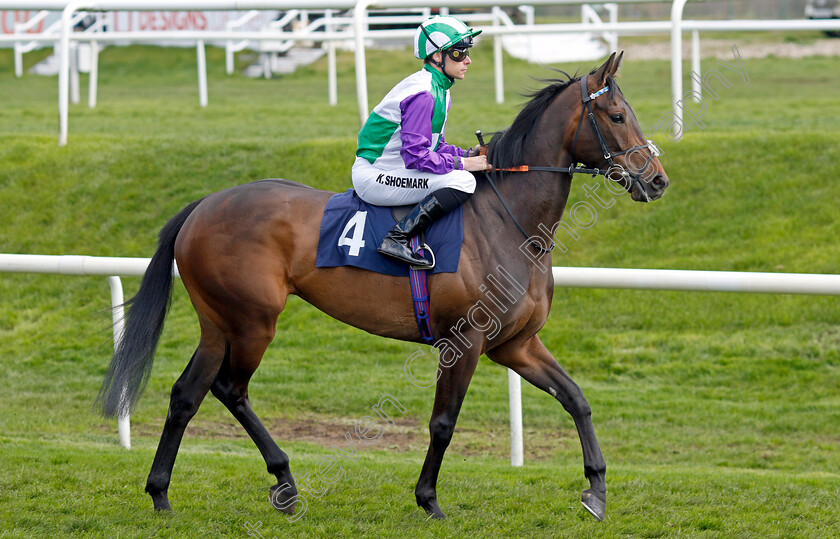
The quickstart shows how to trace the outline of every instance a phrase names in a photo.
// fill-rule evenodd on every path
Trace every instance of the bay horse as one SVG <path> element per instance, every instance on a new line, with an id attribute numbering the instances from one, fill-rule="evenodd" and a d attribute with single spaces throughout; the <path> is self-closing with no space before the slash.
<path id="1" fill-rule="evenodd" d="M 481 354 L 512 370 L 559 401 L 573 419 L 581 441 L 585 476 L 590 486 L 582 494 L 583 505 L 596 519 L 603 519 L 606 507 L 605 465 L 591 419 L 591 409 L 581 391 L 542 343 L 538 335 L 549 314 L 554 287 L 548 238 L 536 235 L 547 226 L 560 225 L 575 170 L 576 165 L 611 168 L 609 185 L 643 203 L 661 197 L 669 182 L 652 146 L 645 140 L 632 110 L 613 79 L 622 59 L 613 54 L 603 65 L 582 77 L 561 79 L 534 93 L 507 130 L 495 134 L 488 146 L 488 159 L 498 170 L 531 164 L 529 172 L 494 172 L 495 181 L 479 175 L 476 191 L 463 207 L 464 237 L 457 273 L 431 274 L 428 285 L 432 301 L 431 326 L 439 342 L 459 345 L 445 357 L 441 349 L 433 410 L 429 424 L 430 443 L 415 491 L 417 504 L 433 517 L 445 517 L 437 501 L 436 484 L 444 453 L 451 439 L 462 402 Z M 97 401 L 106 417 L 133 410 L 147 380 L 170 300 L 174 259 L 202 330 L 196 351 L 173 387 L 167 416 L 145 489 L 157 510 L 171 510 L 167 493 L 174 462 L 185 429 L 209 391 L 224 404 L 252 438 L 278 483 L 271 490 L 274 507 L 294 514 L 297 491 L 286 454 L 278 447 L 249 404 L 248 385 L 276 331 L 277 320 L 290 293 L 299 296 L 330 316 L 373 334 L 420 344 L 407 278 L 387 276 L 351 267 L 315 268 L 320 219 L 331 193 L 286 180 L 263 180 L 226 189 L 189 204 L 166 224 L 159 234 L 159 244 L 128 312 L 124 336 L 111 361 Z M 493 300 L 499 325 L 491 333 L 483 323 L 465 323 L 464 315 L 480 302 L 485 306 Z M 500 267 L 521 297 L 501 299 L 483 284 Z M 645 164 L 633 165 L 634 153 Z"/>

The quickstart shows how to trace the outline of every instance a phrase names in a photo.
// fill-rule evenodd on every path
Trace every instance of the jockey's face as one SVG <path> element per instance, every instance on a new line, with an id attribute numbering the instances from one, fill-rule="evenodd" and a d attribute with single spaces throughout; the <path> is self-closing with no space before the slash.
<path id="1" fill-rule="evenodd" d="M 468 68 L 472 61 L 470 57 L 466 56 L 462 61 L 456 61 L 449 58 L 446 52 L 437 52 L 433 54 L 433 59 L 438 63 L 443 62 L 444 68 L 441 70 L 447 75 L 453 79 L 462 80 L 464 79 Z"/>

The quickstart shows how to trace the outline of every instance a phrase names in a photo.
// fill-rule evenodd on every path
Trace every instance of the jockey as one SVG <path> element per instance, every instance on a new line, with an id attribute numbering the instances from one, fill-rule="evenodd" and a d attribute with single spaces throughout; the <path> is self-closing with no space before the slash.
<path id="1" fill-rule="evenodd" d="M 470 64 L 469 51 L 473 44 L 473 37 L 480 34 L 452 16 L 434 16 L 419 25 L 414 38 L 414 55 L 424 61 L 423 68 L 398 83 L 373 110 L 359 134 L 355 162 L 352 169 L 352 181 L 357 194 L 363 200 L 374 205 L 391 206 L 416 204 L 409 214 L 392 228 L 381 242 L 377 251 L 420 268 L 429 268 L 432 264 L 409 247 L 410 239 L 424 231 L 430 224 L 463 203 L 476 189 L 475 179 L 471 172 L 488 169 L 486 156 L 473 156 L 472 151 L 447 144 L 444 139 L 444 129 L 451 100 L 449 90 L 456 79 L 463 79 Z"/>

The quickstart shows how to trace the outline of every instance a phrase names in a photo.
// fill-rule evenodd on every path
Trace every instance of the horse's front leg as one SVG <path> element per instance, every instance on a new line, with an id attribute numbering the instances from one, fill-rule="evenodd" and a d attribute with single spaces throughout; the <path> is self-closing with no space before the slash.
<path id="1" fill-rule="evenodd" d="M 446 518 L 437 501 L 436 485 L 444 454 L 451 440 L 462 403 L 478 361 L 478 354 L 468 350 L 452 365 L 448 367 L 441 365 L 438 369 L 439 377 L 437 381 L 434 405 L 429 425 L 430 435 L 430 443 L 424 463 L 415 491 L 417 504 L 434 518 Z"/>
<path id="2" fill-rule="evenodd" d="M 547 392 L 560 402 L 573 419 L 579 435 L 583 452 L 585 477 L 590 481 L 590 488 L 582 493 L 582 504 L 597 520 L 602 520 L 605 514 L 606 498 L 606 488 L 605 479 L 606 465 L 599 446 L 591 419 L 591 409 L 581 390 L 571 379 L 545 347 L 537 335 L 532 337 L 523 341 L 513 340 L 487 353 L 492 360 L 512 369 L 536 387 Z"/>

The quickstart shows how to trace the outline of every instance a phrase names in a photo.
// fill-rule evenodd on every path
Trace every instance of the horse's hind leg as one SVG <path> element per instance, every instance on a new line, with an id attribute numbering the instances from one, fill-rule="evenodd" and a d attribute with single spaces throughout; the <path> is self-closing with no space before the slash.
<path id="1" fill-rule="evenodd" d="M 170 510 L 167 492 L 175 460 L 186 426 L 197 411 L 207 392 L 225 356 L 226 352 L 223 338 L 218 330 L 206 328 L 202 323 L 202 336 L 196 351 L 185 369 L 172 388 L 169 409 L 152 467 L 147 480 L 146 491 L 152 498 L 155 510 Z"/>
<path id="2" fill-rule="evenodd" d="M 214 396 L 223 403 L 244 428 L 261 453 L 266 463 L 268 472 L 276 477 L 278 482 L 271 490 L 270 500 L 275 508 L 286 513 L 293 514 L 295 510 L 297 492 L 287 456 L 276 444 L 251 407 L 248 394 L 248 384 L 262 357 L 271 339 L 261 338 L 244 338 L 235 340 L 231 346 L 231 353 L 227 355 L 210 389 Z"/>
<path id="3" fill-rule="evenodd" d="M 574 383 L 543 344 L 537 335 L 525 341 L 510 341 L 486 354 L 494 361 L 514 370 L 533 385 L 549 393 L 561 403 L 574 420 L 582 446 L 585 475 L 590 483 L 590 488 L 583 492 L 582 502 L 587 510 L 598 520 L 602 520 L 605 514 L 606 498 L 606 490 L 605 481 L 606 465 L 600 450 L 591 419 L 591 409 L 579 387 Z"/>

